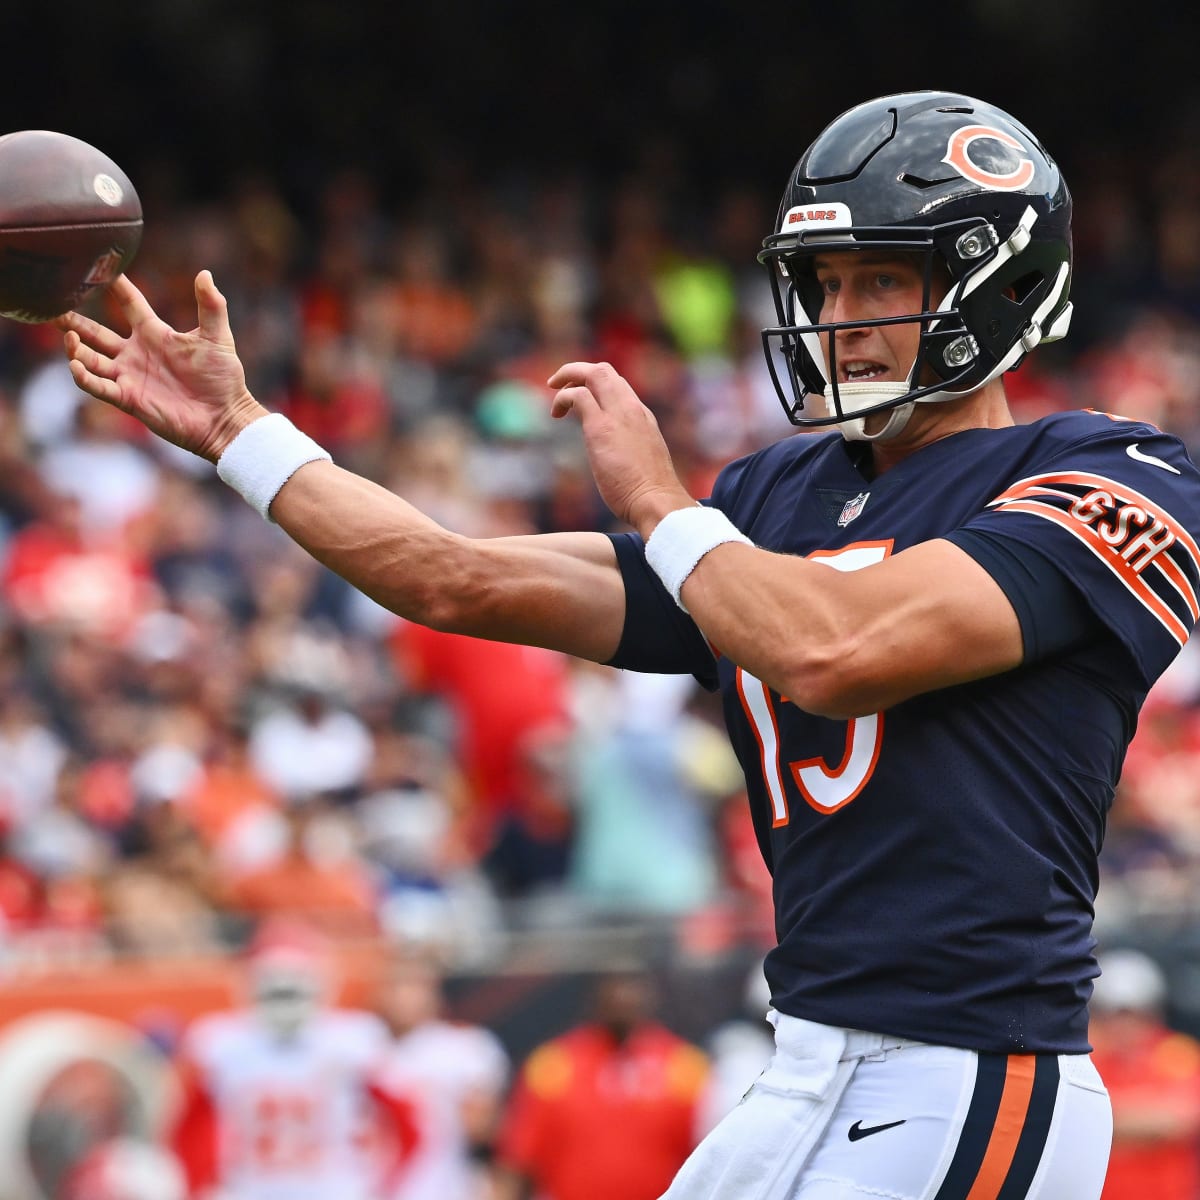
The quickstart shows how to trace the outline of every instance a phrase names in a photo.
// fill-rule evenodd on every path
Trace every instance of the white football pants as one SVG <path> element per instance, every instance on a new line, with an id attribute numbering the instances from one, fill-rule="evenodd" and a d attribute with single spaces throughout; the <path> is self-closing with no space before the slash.
<path id="1" fill-rule="evenodd" d="M 1111 1143 L 1112 1117 L 1108 1094 L 1088 1055 L 1021 1055 L 983 1054 L 817 1024 L 771 1012 L 777 1046 L 771 1062 L 740 1103 L 710 1133 L 687 1160 L 662 1200 L 995 1200 L 1097 1200 L 1101 1193 Z"/>

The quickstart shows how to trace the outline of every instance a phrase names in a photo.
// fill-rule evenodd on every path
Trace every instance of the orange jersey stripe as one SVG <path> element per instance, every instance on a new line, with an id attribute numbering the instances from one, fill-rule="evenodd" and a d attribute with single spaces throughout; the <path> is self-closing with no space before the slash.
<path id="1" fill-rule="evenodd" d="M 1164 553 L 1156 556 L 1152 563 L 1166 578 L 1180 595 L 1191 613 L 1194 621 L 1200 620 L 1200 608 L 1195 591 L 1179 566 L 1169 555 Z"/>
<path id="2" fill-rule="evenodd" d="M 1055 506 L 1030 499 L 1008 502 L 1003 506 L 1005 511 L 1017 511 L 1039 516 L 1060 525 L 1089 548 L 1124 585 L 1131 594 L 1155 617 L 1181 646 L 1187 641 L 1190 631 L 1149 585 L 1105 544 L 1091 527 L 1067 515 Z"/>
<path id="3" fill-rule="evenodd" d="M 1200 620 L 1200 601 L 1193 586 L 1175 560 L 1164 552 L 1155 556 L 1151 564 L 1165 577 L 1187 606 L 1194 620 Z M 1080 498 L 1071 492 L 1039 485 L 1028 487 L 1017 499 L 1034 499 L 1045 496 L 1057 496 L 1073 503 Z M 1170 519 L 1164 510 L 1150 511 L 1155 506 L 1143 498 L 1138 504 L 1152 515 L 1156 516 L 1166 525 Z M 1178 531 L 1184 528 L 1176 524 L 1169 527 L 1177 542 L 1183 541 Z M 1014 507 L 1011 501 L 1006 502 L 992 501 L 991 505 L 998 508 L 1007 509 Z"/>
<path id="4" fill-rule="evenodd" d="M 1037 1062 L 1036 1057 L 1031 1055 L 1015 1055 L 1008 1058 L 1005 1082 L 994 1126 L 979 1171 L 966 1200 L 996 1200 L 1006 1180 L 1025 1122 L 1032 1093 Z"/>
<path id="5" fill-rule="evenodd" d="M 1016 482 L 989 503 L 988 507 L 1004 504 L 1009 500 L 1025 498 L 1041 491 L 1067 497 L 1073 501 L 1078 498 L 1072 493 L 1054 489 L 1051 485 L 1057 484 L 1083 486 L 1112 492 L 1121 499 L 1135 503 L 1163 522 L 1188 552 L 1200 574 L 1200 548 L 1186 528 L 1162 507 L 1128 484 L 1099 475 L 1085 472 L 1063 472 L 1032 477 Z"/>

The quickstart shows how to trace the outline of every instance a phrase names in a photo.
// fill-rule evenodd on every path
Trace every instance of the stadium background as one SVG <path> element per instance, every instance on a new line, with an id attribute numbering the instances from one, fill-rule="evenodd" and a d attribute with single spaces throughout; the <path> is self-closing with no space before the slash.
<path id="1" fill-rule="evenodd" d="M 210 265 L 228 294 L 256 390 L 333 444 L 341 461 L 427 498 L 445 521 L 482 532 L 605 526 L 569 432 L 546 430 L 535 383 L 567 350 L 601 350 L 638 379 L 697 491 L 726 458 L 788 432 L 763 386 L 756 332 L 765 316 L 753 256 L 793 160 L 829 117 L 868 95 L 931 85 L 981 94 L 1029 122 L 1060 161 L 1077 197 L 1077 322 L 1071 338 L 1012 379 L 1021 416 L 1079 403 L 1150 418 L 1200 445 L 1200 88 L 1189 82 L 1200 12 L 1143 8 L 1137 26 L 1113 0 L 969 0 L 941 21 L 877 0 L 844 9 L 753 4 L 408 4 L 176 0 L 97 7 L 72 1 L 5 12 L 6 128 L 56 128 L 96 143 L 124 166 L 141 190 L 148 232 L 134 272 L 168 316 L 186 323 L 191 273 Z M 168 1043 L 186 1016 L 236 995 L 236 957 L 268 899 L 244 882 L 306 820 L 335 876 L 337 936 L 350 998 L 368 997 L 381 948 L 410 936 L 444 941 L 452 1012 L 495 1027 L 516 1058 L 581 1014 L 590 974 L 631 953 L 652 968 L 668 1023 L 699 1043 L 741 1008 L 743 982 L 768 943 L 765 896 L 710 703 L 671 687 L 624 690 L 601 672 L 539 665 L 525 683 L 552 688 L 560 708 L 532 703 L 509 777 L 482 781 L 462 747 L 462 681 L 432 647 L 417 645 L 250 522 L 205 475 L 71 398 L 46 330 L 0 326 L 0 777 L 6 799 L 0 862 L 0 1022 L 60 1007 L 122 1015 Z M 1168 969 L 1174 1022 L 1200 1032 L 1196 881 L 1200 852 L 1200 680 L 1188 654 L 1152 704 L 1130 761 L 1105 855 L 1100 931 L 1107 944 L 1140 944 Z M 311 795 L 263 726 L 309 702 L 343 711 L 362 759 Z M 269 815 L 234 845 L 188 808 L 212 762 L 242 755 Z M 102 560 L 81 591 L 53 595 L 65 521 Z M 645 765 L 614 786 L 614 762 Z"/>

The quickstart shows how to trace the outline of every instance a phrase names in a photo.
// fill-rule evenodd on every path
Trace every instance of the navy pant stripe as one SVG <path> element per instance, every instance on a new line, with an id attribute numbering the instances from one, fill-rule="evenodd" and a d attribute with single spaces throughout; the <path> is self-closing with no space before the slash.
<path id="1" fill-rule="evenodd" d="M 976 1082 L 957 1147 L 949 1168 L 934 1200 L 966 1200 L 981 1167 L 995 1124 L 1007 1076 L 1008 1056 L 995 1054 L 979 1054 Z"/>

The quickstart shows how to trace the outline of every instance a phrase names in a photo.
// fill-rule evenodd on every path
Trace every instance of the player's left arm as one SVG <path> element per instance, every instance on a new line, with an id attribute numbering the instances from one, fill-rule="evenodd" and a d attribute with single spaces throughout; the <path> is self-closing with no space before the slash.
<path id="1" fill-rule="evenodd" d="M 684 585 L 681 596 L 699 626 L 724 655 L 807 711 L 841 720 L 882 710 L 919 694 L 998 674 L 1022 664 L 1024 652 L 1021 626 L 1010 600 L 989 573 L 960 547 L 941 539 L 923 543 L 861 570 L 837 571 L 821 563 L 736 544 L 721 545 L 705 556 Z"/>
<path id="2" fill-rule="evenodd" d="M 421 1134 L 415 1106 L 412 1101 L 388 1088 L 380 1079 L 372 1077 L 366 1081 L 364 1088 L 384 1131 L 387 1154 L 382 1168 L 381 1191 L 386 1195 L 392 1194 L 421 1143 Z"/>
<path id="3" fill-rule="evenodd" d="M 978 562 L 951 542 L 934 539 L 852 573 L 835 570 L 818 561 L 783 555 L 740 543 L 721 544 L 704 556 L 685 582 L 680 596 L 697 625 L 724 656 L 808 712 L 844 719 L 884 709 L 918 694 L 1001 673 L 1022 663 L 1024 649 L 1020 621 L 1005 592 Z M 664 515 L 696 503 L 678 481 L 653 417 L 624 380 L 605 364 L 565 365 L 549 382 L 559 389 L 553 411 L 558 417 L 574 411 L 581 422 L 596 482 L 609 507 L 647 539 Z"/>

